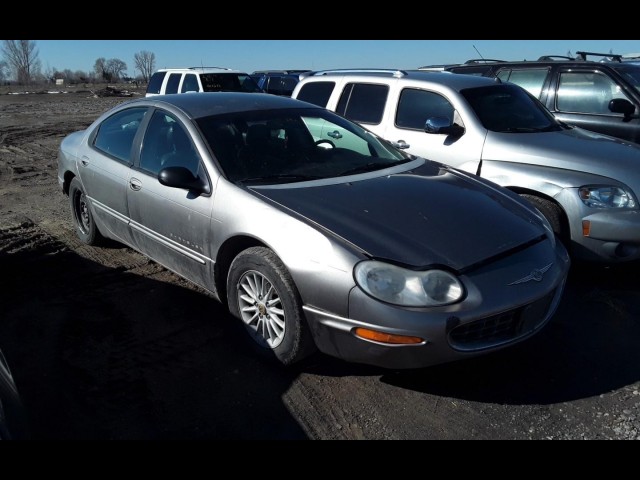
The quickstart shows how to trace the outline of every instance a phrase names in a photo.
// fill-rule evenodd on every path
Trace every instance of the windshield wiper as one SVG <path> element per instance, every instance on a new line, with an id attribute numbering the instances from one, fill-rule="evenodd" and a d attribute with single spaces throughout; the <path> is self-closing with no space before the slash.
<path id="1" fill-rule="evenodd" d="M 267 182 L 273 180 L 288 180 L 292 182 L 298 181 L 302 181 L 313 180 L 323 178 L 319 176 L 316 176 L 300 174 L 270 174 L 272 175 L 267 175 L 247 178 L 240 180 L 240 183 L 255 182 Z"/>
<path id="2" fill-rule="evenodd" d="M 551 124 L 544 127 L 510 127 L 502 131 L 504 132 L 509 133 L 535 133 L 555 131 L 559 129 L 558 125 Z"/>
<path id="3" fill-rule="evenodd" d="M 340 173 L 338 176 L 345 176 L 358 173 L 362 173 L 366 172 L 373 171 L 398 165 L 398 164 L 405 163 L 411 160 L 410 158 L 408 159 L 391 163 L 385 162 L 372 162 L 349 169 Z"/>
<path id="4" fill-rule="evenodd" d="M 502 132 L 511 133 L 536 133 L 541 131 L 542 130 L 538 128 L 528 127 L 509 127 L 503 130 L 502 131 Z"/>

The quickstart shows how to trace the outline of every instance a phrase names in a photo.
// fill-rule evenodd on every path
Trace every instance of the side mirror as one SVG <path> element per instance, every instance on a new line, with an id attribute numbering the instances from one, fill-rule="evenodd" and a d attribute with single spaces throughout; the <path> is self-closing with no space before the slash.
<path id="1" fill-rule="evenodd" d="M 633 104 L 626 99 L 621 98 L 611 99 L 608 105 L 609 110 L 614 113 L 622 113 L 625 117 L 629 117 L 634 114 L 635 108 Z"/>
<path id="2" fill-rule="evenodd" d="M 459 125 L 450 122 L 447 117 L 436 116 L 428 118 L 425 124 L 424 131 L 430 134 L 443 134 L 455 136 L 460 136 L 464 133 L 465 129 Z"/>
<path id="3" fill-rule="evenodd" d="M 169 187 L 185 189 L 198 194 L 203 193 L 208 194 L 210 191 L 208 184 L 198 177 L 194 176 L 186 167 L 173 166 L 164 168 L 158 173 L 158 179 L 161 184 Z"/>

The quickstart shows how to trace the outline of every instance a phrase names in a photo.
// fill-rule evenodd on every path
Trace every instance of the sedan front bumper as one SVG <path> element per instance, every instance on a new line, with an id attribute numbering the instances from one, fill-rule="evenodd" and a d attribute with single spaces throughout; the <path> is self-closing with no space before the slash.
<path id="1" fill-rule="evenodd" d="M 462 302 L 450 306 L 426 308 L 408 308 L 382 303 L 370 297 L 356 286 L 351 290 L 349 298 L 349 318 L 336 315 L 313 306 L 305 306 L 304 310 L 318 348 L 325 353 L 348 361 L 375 365 L 387 368 L 417 368 L 469 358 L 511 345 L 534 335 L 550 320 L 560 301 L 569 267 L 569 259 L 563 246 L 557 245 L 555 258 L 545 257 L 544 252 L 550 252 L 546 241 L 520 252 L 484 266 L 460 277 L 467 289 L 467 296 Z M 355 333 L 358 327 L 389 334 L 418 337 L 425 341 L 415 344 L 388 344 L 361 338 Z M 516 283 L 520 279 L 548 264 L 552 264 L 541 279 Z"/>

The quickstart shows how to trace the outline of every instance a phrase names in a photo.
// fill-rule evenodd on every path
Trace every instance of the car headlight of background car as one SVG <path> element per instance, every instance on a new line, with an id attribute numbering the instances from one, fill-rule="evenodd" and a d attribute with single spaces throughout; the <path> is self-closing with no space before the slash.
<path id="1" fill-rule="evenodd" d="M 417 307 L 424 306 L 440 306 L 454 303 L 462 299 L 465 293 L 462 283 L 451 273 L 443 270 L 435 269 L 420 271 L 410 270 L 380 261 L 371 260 L 358 263 L 354 270 L 355 279 L 358 286 L 371 296 L 382 301 L 396 305 Z"/>
<path id="2" fill-rule="evenodd" d="M 593 208 L 636 208 L 637 204 L 631 191 L 618 186 L 604 185 L 587 185 L 579 188 L 579 195 L 584 204 Z"/>

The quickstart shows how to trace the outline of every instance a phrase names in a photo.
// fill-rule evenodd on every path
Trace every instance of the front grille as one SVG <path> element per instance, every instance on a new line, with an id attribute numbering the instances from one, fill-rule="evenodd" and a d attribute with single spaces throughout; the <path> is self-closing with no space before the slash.
<path id="1" fill-rule="evenodd" d="M 555 290 L 535 302 L 489 317 L 458 326 L 449 332 L 449 342 L 453 348 L 464 351 L 479 350 L 510 342 L 521 337 L 527 336 L 543 324 L 548 316 L 555 294 Z"/>

